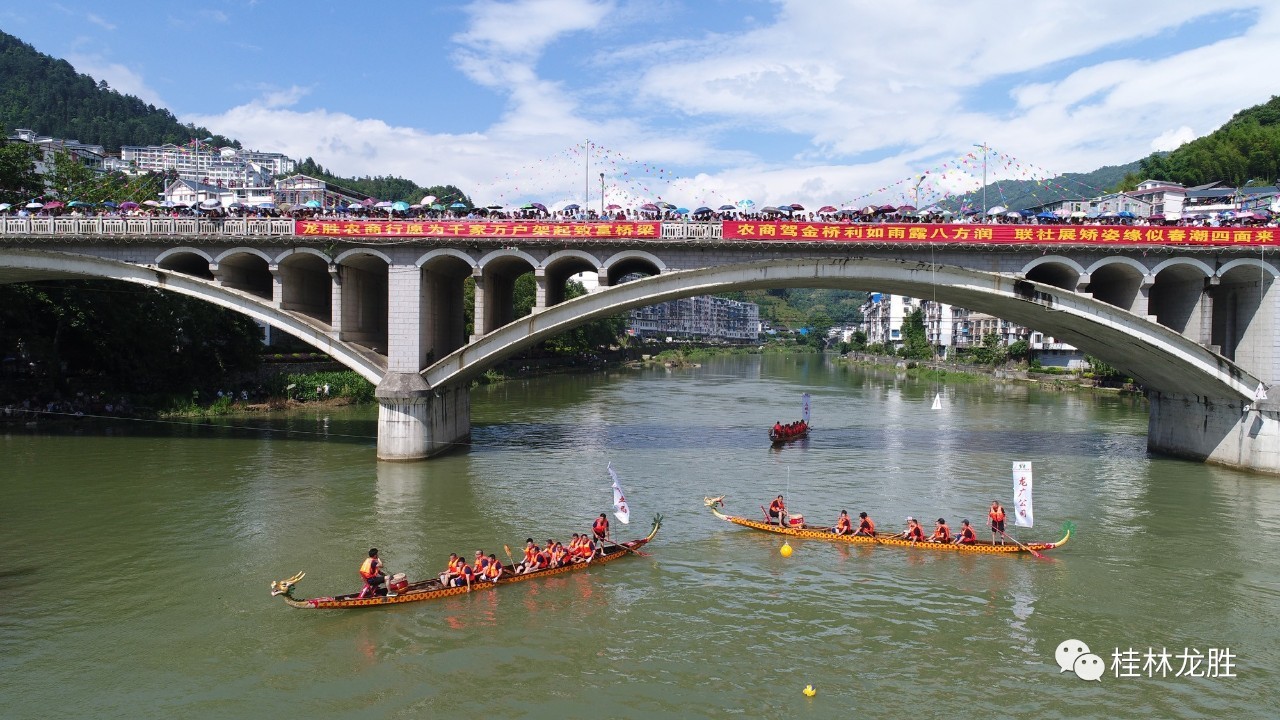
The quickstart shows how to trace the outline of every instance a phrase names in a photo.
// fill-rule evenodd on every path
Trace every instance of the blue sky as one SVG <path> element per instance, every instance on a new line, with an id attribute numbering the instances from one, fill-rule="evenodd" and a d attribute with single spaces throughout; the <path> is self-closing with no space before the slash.
<path id="1" fill-rule="evenodd" d="M 88 74 L 256 149 L 313 158 L 340 175 L 403 175 L 423 184 L 455 183 L 481 203 L 600 201 L 601 171 L 607 200 L 625 204 L 662 198 L 691 207 L 753 199 L 760 205 L 800 202 L 808 207 L 929 200 L 976 184 L 984 141 L 991 177 L 1040 177 L 1128 162 L 1210 132 L 1240 109 L 1265 101 L 1280 90 L 1271 62 L 1280 55 L 1280 3 L 1255 0 L 964 2 L 828 0 L 544 0 L 352 3 L 209 0 L 200 4 L 124 0 L 38 4 L 0 0 L 0 28 Z"/>

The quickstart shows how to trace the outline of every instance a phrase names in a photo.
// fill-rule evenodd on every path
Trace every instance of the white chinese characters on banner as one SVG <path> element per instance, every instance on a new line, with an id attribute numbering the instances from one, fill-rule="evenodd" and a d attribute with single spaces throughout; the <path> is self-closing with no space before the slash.
<path id="1" fill-rule="evenodd" d="M 1022 527 L 1033 527 L 1033 506 L 1032 499 L 1033 491 L 1032 462 L 1013 462 L 1012 467 L 1012 473 L 1014 489 L 1014 501 L 1013 505 L 1015 526 Z"/>

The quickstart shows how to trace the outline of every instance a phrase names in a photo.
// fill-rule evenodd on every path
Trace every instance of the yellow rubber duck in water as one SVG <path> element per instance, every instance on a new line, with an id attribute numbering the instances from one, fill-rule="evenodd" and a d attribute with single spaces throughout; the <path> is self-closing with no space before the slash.
<path id="1" fill-rule="evenodd" d="M 803 690 L 803 694 L 808 697 L 813 697 L 816 695 L 816 691 L 812 685 L 807 685 Z"/>

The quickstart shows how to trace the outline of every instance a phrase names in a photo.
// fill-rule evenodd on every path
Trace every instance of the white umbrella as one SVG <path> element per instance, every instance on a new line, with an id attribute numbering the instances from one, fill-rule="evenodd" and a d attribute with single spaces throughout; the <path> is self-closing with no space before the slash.
<path id="1" fill-rule="evenodd" d="M 420 204 L 424 206 L 430 205 L 436 201 L 437 197 L 432 195 L 424 196 Z"/>
<path id="2" fill-rule="evenodd" d="M 9 203 L 0 203 L 0 211 L 6 211 L 10 209 L 11 209 L 12 205 Z"/>
<path id="3" fill-rule="evenodd" d="M 1007 212 L 1007 207 L 998 205 L 989 209 L 986 214 L 989 215 L 996 215 Z"/>
<path id="4" fill-rule="evenodd" d="M 211 209 L 221 207 L 221 201 L 215 198 L 213 199 L 207 199 L 201 202 L 200 205 L 202 207 Z"/>
<path id="5" fill-rule="evenodd" d="M 30 202 L 25 205 L 25 209 L 40 209 L 44 207 L 43 203 L 35 202 Z"/>

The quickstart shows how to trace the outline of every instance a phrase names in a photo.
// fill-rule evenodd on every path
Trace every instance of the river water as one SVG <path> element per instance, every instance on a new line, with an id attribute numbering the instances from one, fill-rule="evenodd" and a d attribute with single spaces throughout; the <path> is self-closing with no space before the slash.
<path id="1" fill-rule="evenodd" d="M 988 382 L 919 380 L 812 356 L 713 359 L 701 368 L 632 370 L 511 382 L 472 391 L 473 447 L 426 463 L 391 464 L 374 461 L 375 409 L 318 410 L 277 421 L 243 419 L 191 424 L 119 423 L 56 433 L 10 427 L 0 435 L 0 713 L 5 717 L 440 717 L 610 718 L 907 716 L 912 717 L 1273 717 L 1280 663 L 1280 488 L 1278 479 L 1146 455 L 1143 401 Z M 606 463 L 612 461 L 630 498 L 634 518 L 614 535 L 643 536 L 655 512 L 666 517 L 649 553 L 579 573 L 440 601 L 376 610 L 305 612 L 269 597 L 269 582 L 306 570 L 299 596 L 336 594 L 359 588 L 356 570 L 369 545 L 381 548 L 391 570 L 417 577 L 440 570 L 449 552 L 517 550 L 527 536 L 565 538 L 611 507 Z M 721 522 L 705 510 L 703 496 L 727 494 L 728 511 L 753 516 L 778 492 L 812 521 L 833 522 L 839 510 L 867 511 L 884 527 L 899 527 L 906 516 L 982 521 L 992 498 L 1011 504 L 1011 461 L 1034 462 L 1036 527 L 1017 531 L 1022 540 L 1057 540 L 1064 521 L 1077 522 L 1077 536 L 1042 560 L 792 541 L 793 556 L 780 556 L 781 538 Z M 798 418 L 801 393 L 812 393 L 814 433 L 808 443 L 771 450 L 766 427 Z M 1106 667 L 1098 683 L 1059 669 L 1054 650 L 1068 639 L 1084 642 Z"/>

